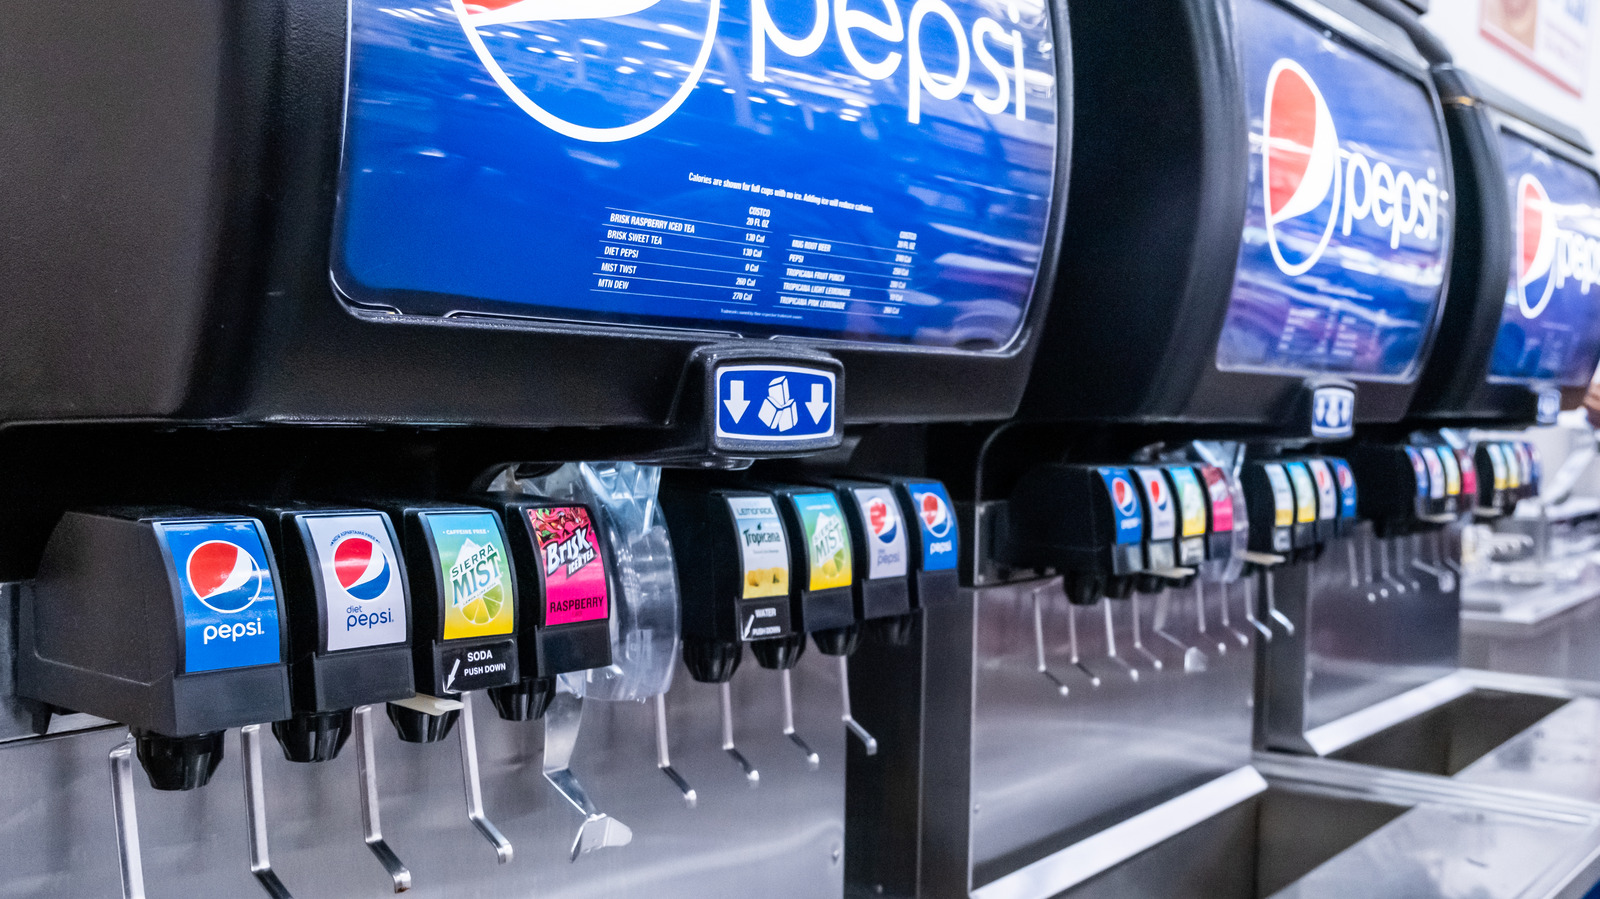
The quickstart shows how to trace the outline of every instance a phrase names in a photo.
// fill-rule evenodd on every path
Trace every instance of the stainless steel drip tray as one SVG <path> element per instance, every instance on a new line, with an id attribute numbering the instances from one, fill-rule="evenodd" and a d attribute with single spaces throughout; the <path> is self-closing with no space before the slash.
<path id="1" fill-rule="evenodd" d="M 1439 681 L 1308 733 L 1307 741 L 1318 755 L 1331 759 L 1450 778 L 1463 784 L 1492 786 L 1600 804 L 1600 697 L 1600 685 L 1463 669 Z"/>
<path id="2" fill-rule="evenodd" d="M 1561 897 L 1588 880 L 1582 874 L 1600 850 L 1600 807 L 1571 802 L 1554 809 L 1504 791 L 1460 787 L 1437 778 L 1314 759 L 1266 759 L 1198 790 L 1158 807 L 972 891 L 973 899 L 1093 899 L 1145 895 L 1215 899 L 1260 899 L 1264 897 L 1436 896 Z M 1195 820 L 1194 813 L 1210 803 L 1209 813 Z"/>

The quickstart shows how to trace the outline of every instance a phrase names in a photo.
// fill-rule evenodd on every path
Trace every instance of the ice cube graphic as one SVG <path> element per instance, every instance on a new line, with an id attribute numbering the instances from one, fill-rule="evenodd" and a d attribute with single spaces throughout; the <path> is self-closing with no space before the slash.
<path id="1" fill-rule="evenodd" d="M 779 432 L 785 432 L 793 428 L 798 422 L 798 414 L 797 405 L 791 396 L 787 377 L 779 376 L 770 382 L 767 395 L 758 411 L 758 416 L 766 426 Z"/>

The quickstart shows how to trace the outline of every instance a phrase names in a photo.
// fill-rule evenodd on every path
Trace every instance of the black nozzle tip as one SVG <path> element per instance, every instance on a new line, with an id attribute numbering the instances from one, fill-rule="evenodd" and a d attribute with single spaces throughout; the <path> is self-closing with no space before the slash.
<path id="1" fill-rule="evenodd" d="M 765 639 L 751 642 L 750 646 L 752 653 L 761 667 L 771 670 L 791 670 L 798 662 L 804 652 L 806 643 L 804 634 L 793 634 L 785 637 Z"/>
<path id="2" fill-rule="evenodd" d="M 433 743 L 441 741 L 448 737 L 459 715 L 459 711 L 453 710 L 440 715 L 433 715 L 391 703 L 386 706 L 388 716 L 402 741 L 414 743 Z"/>
<path id="3" fill-rule="evenodd" d="M 147 731 L 133 730 L 136 754 L 154 789 L 165 791 L 186 791 L 205 786 L 219 766 L 224 754 L 224 730 L 179 737 L 173 737 Z"/>
<path id="4" fill-rule="evenodd" d="M 915 636 L 917 621 L 917 614 L 913 612 L 901 615 L 870 620 L 865 623 L 865 629 L 872 639 L 881 644 L 898 647 L 911 645 Z"/>
<path id="5" fill-rule="evenodd" d="M 1067 570 L 1063 574 L 1064 591 L 1070 603 L 1082 606 L 1091 606 L 1098 602 L 1101 596 L 1106 595 L 1110 589 L 1107 577 L 1093 573 Z"/>
<path id="6" fill-rule="evenodd" d="M 1136 575 L 1121 575 L 1107 578 L 1105 590 L 1105 594 L 1108 598 L 1117 599 L 1126 599 L 1130 598 L 1135 588 Z"/>
<path id="7" fill-rule="evenodd" d="M 838 657 L 851 655 L 859 644 L 861 629 L 859 623 L 844 627 L 819 630 L 812 633 L 813 639 L 819 651 L 826 655 Z"/>
<path id="8" fill-rule="evenodd" d="M 1153 574 L 1140 574 L 1133 577 L 1134 588 L 1141 594 L 1158 594 L 1168 587 L 1168 580 Z M 1127 597 L 1114 597 L 1118 599 Z"/>
<path id="9" fill-rule="evenodd" d="M 331 712 L 309 713 L 297 713 L 292 718 L 272 723 L 272 731 L 290 762 L 307 763 L 329 761 L 336 758 L 352 731 L 352 709 Z"/>
<path id="10" fill-rule="evenodd" d="M 514 684 L 488 689 L 489 696 L 500 717 L 505 720 L 519 722 L 534 721 L 543 717 L 556 692 L 556 679 L 552 677 L 525 678 Z"/>
<path id="11" fill-rule="evenodd" d="M 730 680 L 740 665 L 742 658 L 742 646 L 737 642 L 685 637 L 682 642 L 683 660 L 692 678 L 701 683 L 724 683 Z"/>

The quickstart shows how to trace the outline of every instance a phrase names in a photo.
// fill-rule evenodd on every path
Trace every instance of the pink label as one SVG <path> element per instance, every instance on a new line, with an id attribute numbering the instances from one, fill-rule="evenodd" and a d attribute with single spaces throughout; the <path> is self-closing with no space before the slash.
<path id="1" fill-rule="evenodd" d="M 1222 471 L 1214 466 L 1202 466 L 1201 470 L 1205 480 L 1211 506 L 1212 532 L 1230 532 L 1233 528 L 1233 506 L 1230 487 Z"/>
<path id="2" fill-rule="evenodd" d="M 547 507 L 527 511 L 544 561 L 545 604 L 544 625 L 548 626 L 607 619 L 609 610 L 604 562 L 589 511 L 582 507 Z"/>

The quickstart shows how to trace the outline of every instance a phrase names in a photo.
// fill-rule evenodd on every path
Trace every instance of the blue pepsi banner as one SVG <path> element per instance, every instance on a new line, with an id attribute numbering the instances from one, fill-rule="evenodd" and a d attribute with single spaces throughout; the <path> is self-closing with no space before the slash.
<path id="1" fill-rule="evenodd" d="M 1111 501 L 1115 527 L 1115 543 L 1120 544 L 1136 544 L 1142 542 L 1144 533 L 1142 509 L 1132 474 L 1125 468 L 1099 468 L 1098 472 L 1104 483 Z"/>
<path id="2" fill-rule="evenodd" d="M 1436 104 L 1423 83 L 1325 35 L 1326 29 L 1268 0 L 1244 0 L 1236 7 L 1251 136 L 1250 194 L 1234 287 L 1216 361 L 1221 369 L 1298 374 L 1336 372 L 1361 380 L 1413 380 L 1441 303 L 1453 205 L 1442 130 Z"/>
<path id="3" fill-rule="evenodd" d="M 1056 162 L 1057 81 L 1051 12 L 1043 0 L 440 0 L 421 6 L 352 0 L 346 132 L 333 257 L 335 285 L 351 303 L 382 310 L 437 316 L 471 314 L 879 341 L 979 350 L 1004 349 L 1022 328 L 1042 253 Z"/>
<path id="4" fill-rule="evenodd" d="M 923 571 L 951 570 L 957 567 L 959 542 L 956 518 L 949 496 L 943 484 L 936 482 L 916 482 L 905 485 L 921 530 L 922 566 Z"/>
<path id="5" fill-rule="evenodd" d="M 162 521 L 154 525 L 173 567 L 182 610 L 184 672 L 191 673 L 282 662 L 277 589 L 258 524 L 249 518 L 217 521 Z"/>
<path id="6" fill-rule="evenodd" d="M 1588 384 L 1600 359 L 1600 178 L 1592 171 L 1560 157 L 1509 131 L 1501 130 L 1500 145 L 1513 217 L 1515 248 L 1501 324 L 1494 347 L 1490 373 L 1492 379 L 1555 382 L 1568 387 Z"/>

